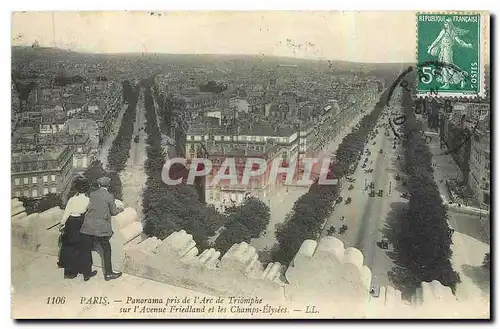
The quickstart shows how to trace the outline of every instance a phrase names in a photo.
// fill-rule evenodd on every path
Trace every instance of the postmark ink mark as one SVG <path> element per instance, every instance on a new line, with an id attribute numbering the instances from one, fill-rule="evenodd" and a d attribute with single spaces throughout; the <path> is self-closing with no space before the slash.
<path id="1" fill-rule="evenodd" d="M 396 139 L 412 140 L 415 131 L 427 143 L 432 142 L 432 137 L 426 135 L 424 130 L 420 130 L 413 128 L 403 135 L 399 132 L 400 128 L 407 120 L 406 115 L 400 115 L 396 117 L 389 118 L 388 123 Z M 453 112 L 453 106 L 452 102 L 449 98 L 442 100 L 439 93 L 439 86 L 435 86 L 431 94 L 435 96 L 428 95 L 422 100 L 430 102 L 432 107 L 440 113 L 440 120 L 443 120 L 443 116 Z M 453 146 L 448 145 L 448 141 L 440 137 L 441 148 L 445 151 L 440 155 L 444 155 L 456 152 L 466 145 L 477 128 L 479 123 L 479 119 L 472 125 L 472 129 L 466 129 L 460 137 L 456 139 L 457 143 Z M 390 88 L 388 95 L 387 104 L 389 103 L 395 88 L 399 87 L 403 88 L 406 92 L 412 92 L 411 85 L 405 78 L 415 69 L 410 66 L 396 78 Z M 433 61 L 421 63 L 417 66 L 417 77 L 420 78 L 420 72 L 422 72 L 422 67 L 426 67 L 430 64 L 435 65 L 439 72 L 444 68 L 448 68 L 459 71 L 460 68 L 450 64 Z M 414 114 L 428 114 L 425 107 L 414 106 Z M 442 126 L 440 121 L 437 126 Z"/>

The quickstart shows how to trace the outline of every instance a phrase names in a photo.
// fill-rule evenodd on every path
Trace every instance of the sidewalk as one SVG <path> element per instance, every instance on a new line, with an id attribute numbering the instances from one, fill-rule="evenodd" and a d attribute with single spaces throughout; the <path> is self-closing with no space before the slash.
<path id="1" fill-rule="evenodd" d="M 432 160 L 435 165 L 433 168 L 434 178 L 440 192 L 442 201 L 449 209 L 453 211 L 471 214 L 479 214 L 489 216 L 489 212 L 488 210 L 464 205 L 458 206 L 458 203 L 454 202 L 450 204 L 448 203 L 451 199 L 449 193 L 446 181 L 454 179 L 461 180 L 462 174 L 460 170 L 452 158 L 450 154 L 443 154 L 443 151 L 439 147 L 439 142 L 436 140 L 429 144 L 429 149 L 432 155 Z"/>

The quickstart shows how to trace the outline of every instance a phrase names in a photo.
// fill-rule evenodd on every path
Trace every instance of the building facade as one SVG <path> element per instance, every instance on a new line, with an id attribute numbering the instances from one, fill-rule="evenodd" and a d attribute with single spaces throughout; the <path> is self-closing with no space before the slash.
<path id="1" fill-rule="evenodd" d="M 490 193 L 491 172 L 490 174 L 491 167 L 490 120 L 489 116 L 488 116 L 478 124 L 478 128 L 474 131 L 471 140 L 471 147 L 469 169 L 470 167 L 469 180 L 469 185 L 473 193 L 476 200 L 482 209 L 489 209 L 491 200 Z"/>
<path id="2" fill-rule="evenodd" d="M 282 179 L 282 175 L 278 175 L 274 181 L 270 179 L 271 168 L 275 160 L 281 161 L 283 156 L 284 148 L 280 146 L 267 144 L 263 151 L 259 151 L 253 150 L 227 149 L 220 147 L 215 147 L 209 148 L 210 155 L 208 157 L 212 164 L 211 172 L 207 175 L 204 185 L 205 191 L 206 203 L 215 207 L 218 211 L 223 212 L 229 207 L 240 205 L 246 197 L 255 197 L 263 201 L 266 205 L 270 205 L 270 197 L 279 185 Z M 252 165 L 246 161 L 251 158 L 265 159 L 267 166 L 266 171 L 261 175 L 250 177 L 247 185 L 242 181 L 243 173 L 246 167 Z M 212 184 L 214 178 L 227 158 L 230 158 L 234 160 L 236 171 L 236 184 L 229 179 L 222 179 L 216 184 Z M 258 165 L 254 164 L 251 170 L 258 170 Z"/>
<path id="3" fill-rule="evenodd" d="M 59 194 L 63 194 L 67 189 L 71 180 L 71 171 L 73 162 L 73 152 L 70 147 L 64 147 L 62 148 L 46 149 L 42 151 L 21 151 L 12 153 L 11 188 L 12 197 L 22 197 L 40 198 L 50 193 Z"/>

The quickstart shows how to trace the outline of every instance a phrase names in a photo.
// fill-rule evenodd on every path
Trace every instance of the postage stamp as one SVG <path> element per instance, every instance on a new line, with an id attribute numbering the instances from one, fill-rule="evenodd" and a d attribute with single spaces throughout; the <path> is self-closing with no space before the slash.
<path id="1" fill-rule="evenodd" d="M 417 24 L 417 60 L 418 72 L 417 95 L 421 97 L 429 96 L 462 97 L 481 97 L 485 95 L 484 71 L 485 59 L 483 19 L 481 13 L 458 13 L 454 12 L 444 13 L 424 13 L 420 12 L 416 14 Z"/>

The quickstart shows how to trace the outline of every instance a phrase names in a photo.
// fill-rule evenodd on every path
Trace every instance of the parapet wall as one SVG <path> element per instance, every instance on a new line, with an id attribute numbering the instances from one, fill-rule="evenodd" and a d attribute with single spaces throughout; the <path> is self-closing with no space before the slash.
<path id="1" fill-rule="evenodd" d="M 424 282 L 410 303 L 402 300 L 400 292 L 392 287 L 380 287 L 380 296 L 374 297 L 369 294 L 372 275 L 370 269 L 363 264 L 364 255 L 356 248 L 346 248 L 338 238 L 326 237 L 318 242 L 309 239 L 304 242 L 288 268 L 278 263 L 271 263 L 264 267 L 259 260 L 255 248 L 244 242 L 232 246 L 225 255 L 213 249 L 207 249 L 200 253 L 191 235 L 182 230 L 174 233 L 162 240 L 152 237 L 147 238 L 142 233 L 142 226 L 135 209 L 127 208 L 111 220 L 115 234 L 111 240 L 113 251 L 113 268 L 125 273 L 218 296 L 239 296 L 258 297 L 268 301 L 293 306 L 315 305 L 321 309 L 321 318 L 445 318 L 488 317 L 489 314 L 480 313 L 466 301 L 458 301 L 449 289 L 436 281 L 428 283 Z M 60 221 L 63 211 L 57 208 L 27 216 L 21 201 L 12 199 L 12 244 L 22 248 L 52 255 L 58 255 L 58 229 L 56 224 Z M 99 254 L 95 253 L 94 264 L 100 264 Z"/>

